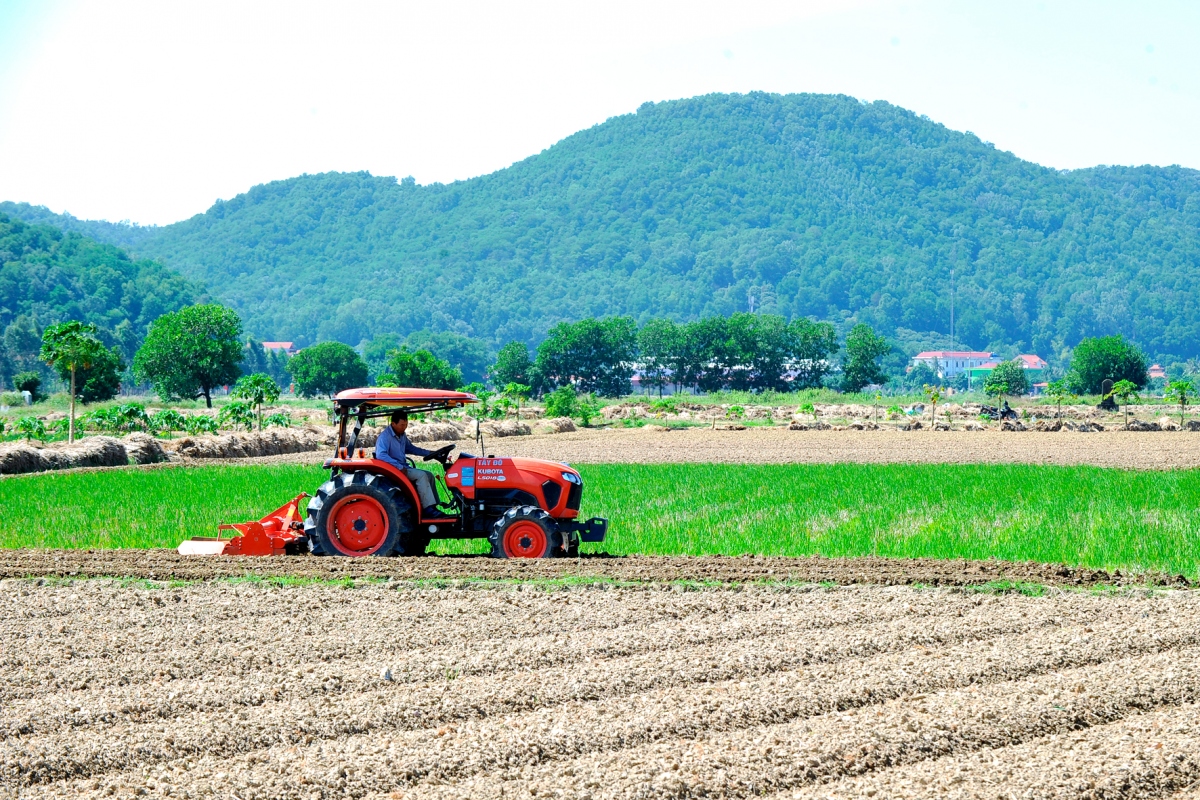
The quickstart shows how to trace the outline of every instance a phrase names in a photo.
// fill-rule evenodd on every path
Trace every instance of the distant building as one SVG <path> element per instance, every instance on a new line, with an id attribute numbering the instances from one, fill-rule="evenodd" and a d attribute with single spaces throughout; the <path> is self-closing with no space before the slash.
<path id="1" fill-rule="evenodd" d="M 1161 365 L 1156 363 L 1150 366 L 1148 372 L 1149 379 L 1164 379 L 1167 377 L 1164 369 Z"/>
<path id="2" fill-rule="evenodd" d="M 970 370 L 992 359 L 993 355 L 988 352 L 964 351 L 924 351 L 911 358 L 913 366 L 923 363 L 935 370 L 937 375 L 942 378 L 952 378 L 962 373 Z"/>
<path id="3" fill-rule="evenodd" d="M 1038 355 L 1023 354 L 1016 356 L 1014 360 L 1022 364 L 1030 383 L 1034 387 L 1033 394 L 1039 394 L 1038 387 L 1044 385 L 1042 378 L 1049 364 Z M 989 361 L 971 369 L 968 374 L 970 385 L 974 388 L 982 388 L 983 382 L 989 373 L 998 366 L 999 362 L 995 361 Z"/>
<path id="4" fill-rule="evenodd" d="M 287 342 L 262 342 L 262 346 L 265 351 L 283 351 L 286 355 L 290 357 L 296 354 L 297 350 L 294 346 L 293 342 L 289 341 Z"/>

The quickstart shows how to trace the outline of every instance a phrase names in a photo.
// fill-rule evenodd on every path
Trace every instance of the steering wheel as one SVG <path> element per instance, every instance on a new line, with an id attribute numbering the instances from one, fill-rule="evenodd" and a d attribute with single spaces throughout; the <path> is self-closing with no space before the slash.
<path id="1" fill-rule="evenodd" d="M 452 443 L 432 452 L 423 458 L 424 461 L 437 461 L 442 463 L 444 467 L 447 463 L 449 454 L 456 447 Z"/>

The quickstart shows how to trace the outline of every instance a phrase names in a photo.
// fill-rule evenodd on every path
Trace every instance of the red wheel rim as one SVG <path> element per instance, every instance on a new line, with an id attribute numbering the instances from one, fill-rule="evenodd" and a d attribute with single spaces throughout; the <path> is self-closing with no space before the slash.
<path id="1" fill-rule="evenodd" d="M 367 495 L 351 495 L 338 501 L 330 511 L 328 520 L 330 542 L 341 554 L 353 556 L 371 555 L 382 547 L 386 540 L 389 530 L 389 519 L 383 505 L 376 499 Z"/>
<path id="2" fill-rule="evenodd" d="M 538 558 L 543 557 L 547 549 L 547 538 L 545 530 L 537 523 L 527 520 L 521 520 L 514 523 L 506 529 L 503 541 L 504 550 L 507 557 L 512 558 Z"/>

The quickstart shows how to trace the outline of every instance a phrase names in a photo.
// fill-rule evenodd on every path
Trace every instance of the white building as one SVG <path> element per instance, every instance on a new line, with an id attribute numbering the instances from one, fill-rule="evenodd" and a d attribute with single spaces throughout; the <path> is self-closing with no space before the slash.
<path id="1" fill-rule="evenodd" d="M 934 369 L 939 378 L 952 378 L 971 369 L 978 367 L 993 359 L 993 354 L 989 352 L 963 351 L 924 351 L 913 357 L 912 366 L 923 363 Z"/>

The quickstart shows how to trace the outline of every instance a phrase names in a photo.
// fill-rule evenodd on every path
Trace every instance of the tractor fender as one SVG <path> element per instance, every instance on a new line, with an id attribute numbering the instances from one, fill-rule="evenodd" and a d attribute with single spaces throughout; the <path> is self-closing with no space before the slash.
<path id="1" fill-rule="evenodd" d="M 377 459 L 335 459 L 327 462 L 326 466 L 338 469 L 345 473 L 354 472 L 361 472 L 379 476 L 406 494 L 408 500 L 413 508 L 419 509 L 420 505 L 415 485 L 410 480 L 404 471 L 385 461 Z"/>

